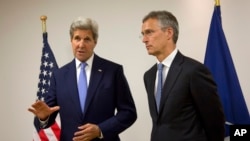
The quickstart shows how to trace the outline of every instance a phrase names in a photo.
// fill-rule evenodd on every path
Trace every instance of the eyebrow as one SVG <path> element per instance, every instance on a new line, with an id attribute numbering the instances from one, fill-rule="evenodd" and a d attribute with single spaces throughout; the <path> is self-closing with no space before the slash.
<path id="1" fill-rule="evenodd" d="M 150 30 L 150 32 L 155 30 L 151 29 L 147 29 L 141 32 L 141 34 L 144 34 L 145 32 L 149 32 Z"/>

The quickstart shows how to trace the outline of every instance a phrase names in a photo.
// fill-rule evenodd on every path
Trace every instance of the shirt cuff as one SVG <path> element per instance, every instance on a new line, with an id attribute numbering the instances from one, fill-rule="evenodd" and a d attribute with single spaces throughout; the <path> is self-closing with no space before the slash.
<path id="1" fill-rule="evenodd" d="M 101 135 L 97 138 L 102 139 L 104 138 L 102 132 L 100 130 L 101 134 Z"/>
<path id="2" fill-rule="evenodd" d="M 49 117 L 45 120 L 44 121 L 38 118 L 39 122 L 40 122 L 40 126 L 41 128 L 45 128 L 46 127 L 48 123 Z"/>
<path id="3" fill-rule="evenodd" d="M 100 136 L 97 138 L 102 139 L 104 138 L 104 137 L 102 132 L 100 128 L 99 129 L 99 125 L 98 127 L 100 132 Z"/>

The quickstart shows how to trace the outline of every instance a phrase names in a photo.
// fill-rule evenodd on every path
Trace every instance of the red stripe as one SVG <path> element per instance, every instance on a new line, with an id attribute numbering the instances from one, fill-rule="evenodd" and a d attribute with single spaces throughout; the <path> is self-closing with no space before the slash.
<path id="1" fill-rule="evenodd" d="M 46 135 L 44 131 L 44 130 L 41 129 L 38 133 L 41 140 L 42 141 L 49 141 L 49 140 Z"/>
<path id="2" fill-rule="evenodd" d="M 60 128 L 56 122 L 50 127 L 51 129 L 54 133 L 58 141 L 60 141 Z"/>

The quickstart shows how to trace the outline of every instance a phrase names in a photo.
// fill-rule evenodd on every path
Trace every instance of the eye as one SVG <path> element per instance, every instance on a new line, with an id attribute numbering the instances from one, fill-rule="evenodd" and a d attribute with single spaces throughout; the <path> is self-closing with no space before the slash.
<path id="1" fill-rule="evenodd" d="M 81 40 L 80 36 L 76 36 L 75 35 L 74 40 L 80 41 L 78 40 Z"/>
<path id="2" fill-rule="evenodd" d="M 85 37 L 84 40 L 85 42 L 89 42 L 93 40 L 89 37 Z"/>
<path id="3" fill-rule="evenodd" d="M 154 32 L 154 30 L 146 30 L 144 34 L 147 36 L 151 36 Z"/>

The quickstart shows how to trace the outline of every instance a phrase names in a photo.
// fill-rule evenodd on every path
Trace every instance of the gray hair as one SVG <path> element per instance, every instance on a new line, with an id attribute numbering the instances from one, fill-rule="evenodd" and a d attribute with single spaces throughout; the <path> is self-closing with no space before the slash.
<path id="1" fill-rule="evenodd" d="M 173 40 L 175 44 L 176 43 L 178 39 L 179 32 L 179 28 L 177 19 L 176 18 L 171 12 L 165 11 L 152 11 L 144 17 L 142 21 L 143 23 L 149 19 L 156 19 L 158 20 L 160 25 L 159 25 L 161 28 L 163 30 L 169 27 L 172 27 L 174 32 L 173 36 Z"/>
<path id="2" fill-rule="evenodd" d="M 97 22 L 89 18 L 78 17 L 78 18 L 73 21 L 70 27 L 70 35 L 71 39 L 72 39 L 74 35 L 74 31 L 79 30 L 77 29 L 84 30 L 91 30 L 93 34 L 93 39 L 97 42 L 99 34 L 98 36 L 98 26 Z"/>

